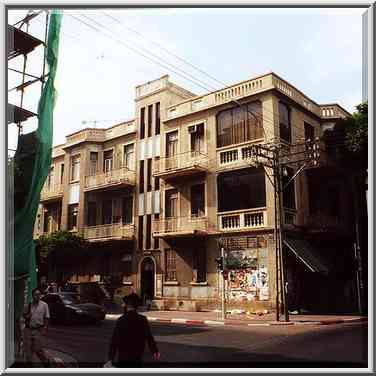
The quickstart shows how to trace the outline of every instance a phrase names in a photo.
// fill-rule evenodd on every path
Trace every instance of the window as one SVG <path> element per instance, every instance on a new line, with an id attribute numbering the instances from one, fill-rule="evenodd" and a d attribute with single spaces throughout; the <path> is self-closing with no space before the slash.
<path id="1" fill-rule="evenodd" d="M 98 168 L 98 152 L 90 152 L 90 157 L 89 174 L 90 176 L 95 175 L 97 174 Z"/>
<path id="2" fill-rule="evenodd" d="M 165 195 L 166 200 L 165 205 L 165 214 L 166 218 L 176 218 L 177 216 L 177 202 L 178 198 L 177 191 L 173 189 L 171 190 L 166 191 L 166 197 Z"/>
<path id="3" fill-rule="evenodd" d="M 124 154 L 123 159 L 124 163 L 124 167 L 128 168 L 130 170 L 134 171 L 135 168 L 134 163 L 134 144 L 124 145 Z"/>
<path id="4" fill-rule="evenodd" d="M 294 172 L 292 168 L 287 167 L 285 171 L 287 175 L 283 174 L 282 183 L 282 187 L 286 187 L 287 188 L 284 188 L 282 197 L 283 199 L 283 203 L 284 207 L 292 209 L 295 209 L 296 205 L 295 204 L 295 182 L 294 180 L 290 182 L 287 186 L 286 185 L 294 174 Z"/>
<path id="5" fill-rule="evenodd" d="M 155 122 L 156 120 L 155 129 L 155 134 L 158 135 L 160 134 L 160 103 L 158 102 L 155 107 Z"/>
<path id="6" fill-rule="evenodd" d="M 75 157 L 71 157 L 71 181 L 75 181 L 79 180 L 80 172 L 80 156 L 73 156 Z"/>
<path id="7" fill-rule="evenodd" d="M 77 224 L 78 208 L 78 204 L 72 204 L 68 206 L 68 230 L 72 230 L 76 231 L 77 229 Z"/>
<path id="8" fill-rule="evenodd" d="M 143 106 L 140 111 L 140 139 L 144 139 L 145 137 L 145 109 Z"/>
<path id="9" fill-rule="evenodd" d="M 160 188 L 160 181 L 159 177 L 155 177 L 154 180 L 154 190 L 158 191 Z M 155 157 L 155 161 L 154 162 L 156 166 L 159 166 L 160 161 L 160 157 Z"/>
<path id="10" fill-rule="evenodd" d="M 139 216 L 138 231 L 138 239 L 139 249 L 142 250 L 143 248 L 143 216 Z"/>
<path id="11" fill-rule="evenodd" d="M 151 247 L 151 215 L 147 215 L 146 218 L 146 249 L 150 249 Z"/>
<path id="12" fill-rule="evenodd" d="M 159 239 L 160 238 L 156 237 L 154 239 L 154 249 L 159 249 Z M 154 214 L 154 218 L 155 220 L 159 220 L 160 216 L 159 218 L 159 214 Z"/>
<path id="13" fill-rule="evenodd" d="M 197 185 L 191 186 L 191 216 L 198 217 L 204 216 L 205 214 L 205 184 L 201 184 Z"/>
<path id="14" fill-rule="evenodd" d="M 310 140 L 311 141 L 315 140 L 314 139 L 314 127 L 311 125 L 305 122 L 304 123 L 304 128 L 305 140 L 306 142 Z M 310 148 L 308 147 L 310 146 L 306 145 L 306 149 Z"/>
<path id="15" fill-rule="evenodd" d="M 139 193 L 144 193 L 144 162 L 142 159 L 140 162 L 139 169 L 140 167 L 139 174 L 140 178 L 139 185 Z"/>
<path id="16" fill-rule="evenodd" d="M 248 168 L 237 171 L 233 171 L 219 174 L 217 179 L 218 193 L 218 211 L 222 212 L 254 208 L 265 207 L 266 205 L 265 176 L 264 170 L 260 168 Z"/>
<path id="17" fill-rule="evenodd" d="M 87 225 L 90 226 L 95 226 L 97 223 L 97 206 L 96 202 L 88 202 L 87 219 Z"/>
<path id="18" fill-rule="evenodd" d="M 193 266 L 194 278 L 193 278 L 195 282 L 205 282 L 206 280 L 206 249 L 204 248 L 197 248 L 194 250 L 193 257 Z"/>
<path id="19" fill-rule="evenodd" d="M 153 105 L 149 105 L 148 108 L 148 137 L 151 137 L 152 135 L 152 125 L 153 109 Z"/>
<path id="20" fill-rule="evenodd" d="M 204 123 L 194 126 L 194 132 L 190 133 L 191 143 L 191 151 L 193 156 L 205 153 L 204 138 Z"/>
<path id="21" fill-rule="evenodd" d="M 166 268 L 165 273 L 166 273 L 165 277 L 166 281 L 176 281 L 177 279 L 176 264 L 176 254 L 175 250 L 171 249 L 166 249 L 165 252 L 165 260 Z"/>
<path id="22" fill-rule="evenodd" d="M 166 134 L 166 156 L 165 167 L 168 171 L 168 169 L 173 169 L 178 167 L 178 159 L 173 157 L 178 154 L 178 131 L 174 131 Z"/>
<path id="23" fill-rule="evenodd" d="M 60 181 L 61 184 L 63 184 L 64 174 L 64 163 L 62 163 L 61 166 Z"/>
<path id="24" fill-rule="evenodd" d="M 172 131 L 174 132 L 167 133 L 166 136 L 166 156 L 169 157 L 176 155 L 178 152 L 178 131 Z"/>
<path id="25" fill-rule="evenodd" d="M 113 167 L 113 150 L 107 150 L 109 151 L 104 151 L 104 167 L 103 169 L 105 173 L 108 173 L 112 171 Z"/>
<path id="26" fill-rule="evenodd" d="M 285 141 L 290 143 L 291 141 L 291 131 L 290 114 L 290 110 L 288 106 L 282 102 L 279 102 L 279 113 L 280 133 L 280 138 Z"/>
<path id="27" fill-rule="evenodd" d="M 151 158 L 147 160 L 147 190 L 148 192 L 152 190 L 152 160 Z"/>
<path id="28" fill-rule="evenodd" d="M 262 104 L 258 101 L 249 103 L 230 109 L 219 112 L 217 116 L 217 147 L 221 147 L 248 141 L 261 138 L 263 137 L 262 118 Z"/>
<path id="29" fill-rule="evenodd" d="M 133 223 L 133 196 L 129 195 L 131 196 L 126 196 L 122 198 L 122 220 L 123 224 L 129 224 Z"/>
<path id="30" fill-rule="evenodd" d="M 51 187 L 53 183 L 53 180 L 54 168 L 55 167 L 51 166 L 48 174 L 47 180 L 47 184 L 48 188 L 52 188 Z"/>
<path id="31" fill-rule="evenodd" d="M 45 233 L 50 233 L 52 228 L 52 215 L 50 211 L 49 210 L 45 210 L 44 212 L 44 216 L 43 231 Z"/>
<path id="32" fill-rule="evenodd" d="M 110 224 L 112 223 L 113 209 L 112 201 L 111 199 L 109 200 L 104 200 L 102 203 L 102 224 Z"/>

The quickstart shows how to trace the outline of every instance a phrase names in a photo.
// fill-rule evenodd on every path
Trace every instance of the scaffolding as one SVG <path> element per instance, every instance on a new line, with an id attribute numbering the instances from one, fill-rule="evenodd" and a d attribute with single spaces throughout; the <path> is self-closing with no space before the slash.
<path id="1" fill-rule="evenodd" d="M 20 75 L 20 82 L 14 87 L 8 88 L 8 92 L 17 91 L 21 93 L 19 102 L 18 104 L 8 103 L 7 112 L 7 124 L 17 124 L 19 135 L 23 134 L 22 123 L 32 117 L 37 116 L 36 110 L 24 108 L 24 98 L 25 90 L 34 84 L 39 82 L 42 90 L 46 78 L 45 69 L 46 44 L 48 21 L 48 12 L 42 11 L 29 11 L 25 17 L 12 26 L 8 24 L 7 31 L 7 45 L 8 67 L 8 72 L 14 72 Z M 43 46 L 43 59 L 41 62 L 42 72 L 40 77 L 28 73 L 28 55 L 40 46 Z M 30 21 L 41 15 L 45 12 L 45 19 L 44 40 L 39 39 L 29 33 Z M 9 62 L 19 56 L 23 57 L 22 69 L 18 70 L 9 67 Z"/>

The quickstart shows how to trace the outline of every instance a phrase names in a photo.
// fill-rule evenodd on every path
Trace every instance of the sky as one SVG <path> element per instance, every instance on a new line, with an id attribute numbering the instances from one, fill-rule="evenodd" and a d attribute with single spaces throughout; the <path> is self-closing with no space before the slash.
<path id="1" fill-rule="evenodd" d="M 86 127 L 108 127 L 117 123 L 134 118 L 134 99 L 136 86 L 168 74 L 171 81 L 198 95 L 272 71 L 278 74 L 319 104 L 337 102 L 351 113 L 362 100 L 362 16 L 366 9 L 199 9 L 130 9 L 64 10 L 61 32 L 58 67 L 55 85 L 59 93 L 54 114 L 54 128 L 53 145 L 65 143 L 65 136 Z M 25 91 L 23 107 L 35 112 L 42 87 L 37 83 Z M 37 76 L 41 74 L 42 48 L 38 47 L 29 57 L 27 71 Z M 35 36 L 43 39 L 46 15 L 42 14 L 30 22 L 29 32 Z M 22 19 L 28 11 L 22 10 L 8 11 L 8 23 L 13 24 Z M 8 148 L 15 149 L 17 144 L 17 128 L 12 124 L 9 128 Z M 20 83 L 20 74 L 8 72 L 8 90 Z M 25 123 L 24 134 L 36 129 L 36 118 Z M 20 93 L 13 91 L 8 94 L 10 103 L 19 104 Z M 22 58 L 9 62 L 9 67 L 22 70 Z M 149 60 L 158 56 L 161 66 Z"/>

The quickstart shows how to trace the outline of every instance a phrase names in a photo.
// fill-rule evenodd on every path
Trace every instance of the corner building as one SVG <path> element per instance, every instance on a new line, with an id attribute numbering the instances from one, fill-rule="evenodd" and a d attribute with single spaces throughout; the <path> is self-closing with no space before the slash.
<path id="1" fill-rule="evenodd" d="M 337 104 L 319 105 L 274 73 L 269 73 L 202 96 L 197 96 L 170 82 L 168 75 L 136 87 L 135 106 L 135 119 L 106 129 L 84 129 L 66 137 L 66 143 L 53 148 L 53 164 L 41 196 L 41 203 L 35 227 L 35 236 L 61 229 L 79 232 L 91 243 L 89 255 L 82 263 L 57 262 L 65 277 L 75 281 L 105 281 L 108 276 L 118 280 L 124 293 L 134 289 L 156 309 L 194 310 L 219 308 L 221 287 L 215 259 L 220 256 L 219 239 L 226 249 L 229 272 L 226 290 L 229 308 L 271 308 L 275 307 L 276 266 L 274 231 L 274 189 L 263 168 L 252 167 L 245 148 L 255 143 L 282 142 L 286 147 L 313 137 L 320 137 L 324 130 L 349 114 Z M 283 197 L 285 230 L 297 233 L 297 229 L 312 226 L 308 173 L 303 172 L 290 184 Z M 295 171 L 291 168 L 287 172 L 291 177 Z"/>

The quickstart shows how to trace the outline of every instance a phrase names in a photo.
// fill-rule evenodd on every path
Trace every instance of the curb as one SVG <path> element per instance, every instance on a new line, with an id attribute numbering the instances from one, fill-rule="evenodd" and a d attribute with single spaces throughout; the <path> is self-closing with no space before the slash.
<path id="1" fill-rule="evenodd" d="M 274 321 L 262 322 L 264 321 L 249 323 L 251 322 L 244 320 L 245 321 L 237 320 L 237 322 L 231 321 L 202 320 L 178 318 L 166 318 L 154 317 L 146 316 L 149 321 L 154 322 L 158 322 L 169 323 L 198 325 L 217 326 L 280 326 L 303 325 L 329 325 L 356 322 L 368 321 L 367 317 L 352 318 L 344 319 L 328 319 L 317 321 L 291 321 L 287 322 L 281 321 Z M 105 316 L 112 319 L 116 319 L 122 315 L 109 314 Z"/>
<path id="2" fill-rule="evenodd" d="M 196 320 L 180 318 L 170 318 L 172 319 L 153 317 L 147 317 L 148 321 L 157 322 L 165 322 L 183 324 L 195 324 L 211 326 L 272 326 L 281 326 L 304 325 L 329 325 L 346 323 L 368 321 L 368 319 L 363 317 L 362 318 L 340 319 L 332 319 L 317 321 L 291 321 L 287 322 L 281 321 L 259 322 L 249 323 L 249 321 L 240 322 L 226 321 L 202 320 Z"/>

